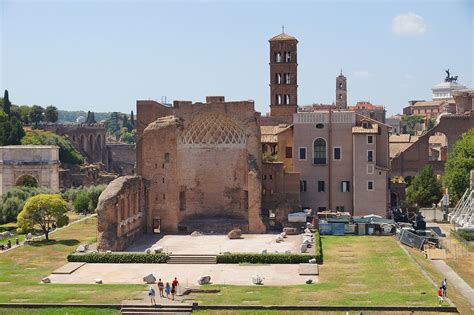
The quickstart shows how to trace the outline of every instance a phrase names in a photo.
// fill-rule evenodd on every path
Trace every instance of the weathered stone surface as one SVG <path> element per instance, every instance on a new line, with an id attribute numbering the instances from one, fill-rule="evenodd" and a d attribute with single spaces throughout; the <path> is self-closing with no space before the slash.
<path id="1" fill-rule="evenodd" d="M 253 277 L 252 280 L 253 284 L 262 285 L 263 283 L 264 278 L 263 278 L 259 275 L 257 275 Z"/>
<path id="2" fill-rule="evenodd" d="M 162 246 L 156 246 L 152 248 L 152 249 L 155 254 L 158 253 L 162 253 L 164 249 L 163 248 Z"/>
<path id="3" fill-rule="evenodd" d="M 301 253 L 305 253 L 308 251 L 308 247 L 307 244 L 302 244 L 300 249 L 301 251 Z"/>
<path id="4" fill-rule="evenodd" d="M 95 279 L 94 278 L 94 282 L 97 284 L 102 284 L 103 282 L 103 280 L 99 278 Z"/>
<path id="5" fill-rule="evenodd" d="M 262 249 L 260 252 L 260 254 L 267 254 L 267 249 Z"/>
<path id="6" fill-rule="evenodd" d="M 42 282 L 45 283 L 51 283 L 51 282 L 50 278 L 46 277 L 42 279 Z"/>
<path id="7" fill-rule="evenodd" d="M 87 250 L 85 245 L 82 245 L 82 244 L 78 246 L 76 250 L 76 252 L 78 252 L 82 253 L 86 251 Z"/>
<path id="8" fill-rule="evenodd" d="M 277 235 L 276 239 L 274 240 L 278 243 L 279 243 L 284 241 L 284 237 L 280 235 Z"/>
<path id="9" fill-rule="evenodd" d="M 198 283 L 199 285 L 208 284 L 210 283 L 211 277 L 209 276 L 202 276 L 198 279 Z"/>
<path id="10" fill-rule="evenodd" d="M 151 284 L 156 283 L 156 277 L 152 274 L 148 274 L 150 275 L 145 276 L 143 279 L 144 282 L 148 284 Z"/>
<path id="11" fill-rule="evenodd" d="M 145 188 L 142 179 L 137 176 L 122 176 L 111 182 L 99 197 L 97 208 L 98 224 L 98 250 L 103 251 L 109 250 L 114 251 L 119 251 L 123 250 L 125 246 L 141 235 L 144 229 L 145 212 Z"/>
<path id="12" fill-rule="evenodd" d="M 240 239 L 242 236 L 242 231 L 239 229 L 233 229 L 235 230 L 231 230 L 227 235 L 229 239 Z"/>

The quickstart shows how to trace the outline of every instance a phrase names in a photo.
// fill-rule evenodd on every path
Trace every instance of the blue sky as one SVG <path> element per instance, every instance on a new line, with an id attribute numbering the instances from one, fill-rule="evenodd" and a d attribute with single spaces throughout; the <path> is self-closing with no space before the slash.
<path id="1" fill-rule="evenodd" d="M 206 1 L 12 1 L 0 0 L 1 43 L 0 88 L 9 90 L 12 102 L 19 104 L 55 105 L 61 109 L 128 112 L 135 108 L 136 99 L 158 99 L 203 101 L 206 95 L 225 95 L 227 100 L 255 100 L 257 110 L 266 113 L 269 109 L 269 66 L 268 39 L 281 32 L 281 25 L 285 24 L 285 32 L 298 38 L 298 97 L 301 106 L 315 102 L 332 103 L 335 97 L 335 79 L 341 68 L 348 79 L 348 97 L 350 105 L 362 100 L 386 106 L 389 114 L 397 113 L 412 99 L 431 99 L 431 86 L 442 81 L 447 67 L 466 86 L 473 87 L 474 1 L 222 1 L 218 2 Z"/>

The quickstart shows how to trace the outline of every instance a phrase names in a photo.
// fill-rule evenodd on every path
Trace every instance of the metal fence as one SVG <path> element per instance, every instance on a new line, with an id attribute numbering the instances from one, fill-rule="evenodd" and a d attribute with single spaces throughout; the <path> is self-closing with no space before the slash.
<path id="1" fill-rule="evenodd" d="M 446 250 L 447 254 L 448 254 L 452 255 L 454 259 L 460 258 L 474 256 L 474 250 L 470 244 L 466 241 L 462 239 L 456 239 L 456 240 L 445 238 L 441 238 L 440 241 L 441 248 L 447 249 Z M 451 230 L 451 234 L 452 232 L 454 237 L 454 234 Z"/>

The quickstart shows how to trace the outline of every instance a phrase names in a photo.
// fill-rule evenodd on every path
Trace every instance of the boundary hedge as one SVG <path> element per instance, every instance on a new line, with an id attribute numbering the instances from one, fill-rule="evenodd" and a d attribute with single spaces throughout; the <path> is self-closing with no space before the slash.
<path id="1" fill-rule="evenodd" d="M 87 253 L 85 254 L 70 254 L 66 257 L 68 262 L 74 262 L 97 263 L 166 263 L 169 258 L 169 254 L 158 254 L 136 253 Z"/>

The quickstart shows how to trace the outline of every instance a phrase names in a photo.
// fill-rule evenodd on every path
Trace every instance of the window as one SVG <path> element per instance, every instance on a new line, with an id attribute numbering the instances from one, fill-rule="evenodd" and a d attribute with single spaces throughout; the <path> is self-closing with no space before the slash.
<path id="1" fill-rule="evenodd" d="M 339 147 L 335 147 L 333 148 L 334 150 L 334 157 L 333 155 L 334 160 L 341 160 L 341 148 Z"/>
<path id="2" fill-rule="evenodd" d="M 341 83 L 339 83 L 339 89 L 342 89 L 343 88 L 343 84 Z"/>
<path id="3" fill-rule="evenodd" d="M 316 123 L 316 128 L 319 129 L 320 129 L 324 128 L 324 124 L 320 123 L 318 123 L 317 125 Z"/>
<path id="4" fill-rule="evenodd" d="M 276 74 L 276 83 L 278 84 L 282 84 L 282 78 L 281 74 Z"/>
<path id="5" fill-rule="evenodd" d="M 285 62 L 287 63 L 291 62 L 291 52 L 286 52 L 285 55 Z"/>
<path id="6" fill-rule="evenodd" d="M 288 73 L 286 74 L 285 75 L 285 84 L 290 84 L 291 82 L 290 78 L 290 74 Z"/>
<path id="7" fill-rule="evenodd" d="M 162 181 L 163 184 L 165 182 L 165 178 L 163 176 Z"/>
<path id="8" fill-rule="evenodd" d="M 343 96 L 342 94 L 339 94 L 339 99 L 342 100 Z"/>
<path id="9" fill-rule="evenodd" d="M 325 190 L 325 182 L 323 181 L 318 181 L 318 192 L 324 192 Z"/>
<path id="10" fill-rule="evenodd" d="M 282 105 L 282 96 L 279 94 L 277 94 L 276 97 L 276 103 L 280 105 L 281 103 Z"/>
<path id="11" fill-rule="evenodd" d="M 350 182 L 348 181 L 342 181 L 341 184 L 341 191 L 344 192 L 350 192 Z"/>
<path id="12" fill-rule="evenodd" d="M 317 165 L 318 164 L 326 164 L 326 142 L 323 138 L 319 138 L 315 140 L 313 145 L 314 149 L 313 156 L 314 160 L 313 163 Z"/>
<path id="13" fill-rule="evenodd" d="M 165 200 L 166 198 L 165 194 L 162 194 L 162 199 Z"/>
<path id="14" fill-rule="evenodd" d="M 262 188 L 262 195 L 266 195 L 266 191 L 265 188 Z"/>
<path id="15" fill-rule="evenodd" d="M 367 166 L 367 174 L 373 174 L 374 172 L 374 165 L 370 164 L 368 165 Z"/>
<path id="16" fill-rule="evenodd" d="M 368 135 L 367 138 L 367 143 L 369 144 L 373 144 L 373 135 Z"/>
<path id="17" fill-rule="evenodd" d="M 367 153 L 367 161 L 369 162 L 373 162 L 373 150 L 368 150 Z"/>
<path id="18" fill-rule="evenodd" d="M 165 161 L 165 162 L 169 162 L 170 160 L 170 153 L 165 153 L 164 157 Z"/>
<path id="19" fill-rule="evenodd" d="M 277 52 L 276 54 L 275 52 L 275 62 L 278 63 L 282 62 L 282 58 L 281 53 Z"/>
<path id="20" fill-rule="evenodd" d="M 266 175 L 263 175 L 263 180 L 266 180 Z"/>
<path id="21" fill-rule="evenodd" d="M 369 191 L 373 191 L 374 189 L 374 181 L 370 180 L 372 181 L 367 181 L 367 190 Z"/>
<path id="22" fill-rule="evenodd" d="M 307 182 L 305 180 L 301 180 L 300 183 L 300 192 L 306 192 L 307 190 Z"/>
<path id="23" fill-rule="evenodd" d="M 286 94 L 285 97 L 285 104 L 288 104 L 286 105 L 290 104 L 290 95 Z"/>
<path id="24" fill-rule="evenodd" d="M 269 175 L 269 180 L 272 180 L 272 175 Z"/>
<path id="25" fill-rule="evenodd" d="M 288 158 L 292 158 L 292 147 L 286 147 L 285 150 L 285 157 Z"/>
<path id="26" fill-rule="evenodd" d="M 308 159 L 306 157 L 306 147 L 300 147 L 299 150 L 299 160 L 304 160 Z"/>

